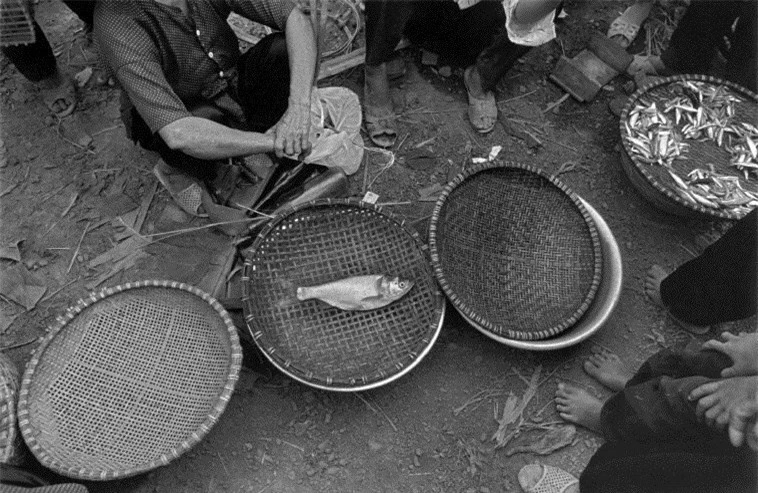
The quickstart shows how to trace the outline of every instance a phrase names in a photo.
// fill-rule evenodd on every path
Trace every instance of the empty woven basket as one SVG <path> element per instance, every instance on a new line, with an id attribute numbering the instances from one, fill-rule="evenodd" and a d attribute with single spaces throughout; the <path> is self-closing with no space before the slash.
<path id="1" fill-rule="evenodd" d="M 516 164 L 496 165 L 486 163 L 467 170 L 448 184 L 437 201 L 430 225 L 430 250 L 436 276 L 445 293 L 456 308 L 479 328 L 500 337 L 527 340 L 544 339 L 558 334 L 573 325 L 590 306 L 601 280 L 602 261 L 599 238 L 594 222 L 578 197 L 560 182 L 529 166 Z"/>
<path id="2" fill-rule="evenodd" d="M 81 300 L 61 317 L 28 363 L 23 379 L 19 403 L 19 420 L 22 434 L 30 449 L 43 465 L 63 475 L 90 480 L 105 480 L 135 475 L 168 463 L 197 443 L 217 421 L 229 400 L 238 376 L 242 357 L 236 330 L 225 310 L 212 298 L 194 287 L 169 281 L 142 281 L 105 290 Z"/>
<path id="3" fill-rule="evenodd" d="M 347 391 L 363 390 L 385 384 L 410 371 L 427 353 L 438 336 L 444 316 L 444 299 L 435 282 L 425 246 L 415 232 L 404 226 L 402 222 L 377 207 L 353 200 L 333 200 L 325 199 L 286 211 L 270 222 L 247 252 L 243 279 L 245 316 L 254 341 L 270 361 L 286 374 L 303 383 L 326 390 Z M 405 296 L 383 308 L 367 311 L 344 311 L 317 300 L 300 301 L 295 297 L 296 287 L 317 285 L 354 276 L 384 274 L 412 280 L 415 284 Z"/>

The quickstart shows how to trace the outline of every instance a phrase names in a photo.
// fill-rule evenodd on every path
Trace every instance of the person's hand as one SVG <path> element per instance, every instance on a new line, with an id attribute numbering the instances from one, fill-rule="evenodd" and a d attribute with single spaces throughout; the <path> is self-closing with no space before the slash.
<path id="1" fill-rule="evenodd" d="M 694 389 L 689 395 L 689 401 L 697 400 L 696 413 L 699 420 L 703 420 L 710 426 L 723 430 L 730 421 L 737 408 L 748 402 L 755 402 L 758 389 L 758 377 L 752 376 L 745 376 L 722 379 L 706 383 Z"/>
<path id="2" fill-rule="evenodd" d="M 724 343 L 717 340 L 709 340 L 703 344 L 703 349 L 710 349 L 718 351 L 727 355 L 733 360 L 733 365 L 721 371 L 721 377 L 728 377 L 758 375 L 758 334 L 754 333 L 742 333 L 735 335 L 724 331 L 720 336 L 724 339 Z"/>
<path id="3" fill-rule="evenodd" d="M 728 433 L 732 446 L 739 447 L 746 441 L 752 449 L 758 451 L 758 401 L 754 400 L 752 401 L 746 401 L 740 404 L 733 410 L 729 423 Z"/>
<path id="4" fill-rule="evenodd" d="M 288 108 L 275 127 L 274 151 L 278 157 L 286 157 L 294 159 L 301 159 L 310 152 L 310 144 L 309 140 L 311 119 L 310 114 L 310 103 L 293 102 L 291 99 Z"/>

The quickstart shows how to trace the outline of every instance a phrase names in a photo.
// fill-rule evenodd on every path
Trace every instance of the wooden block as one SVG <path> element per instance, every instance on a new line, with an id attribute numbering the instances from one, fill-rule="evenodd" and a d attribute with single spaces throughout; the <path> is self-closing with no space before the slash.
<path id="1" fill-rule="evenodd" d="M 633 56 L 625 51 L 620 45 L 602 34 L 596 32 L 591 35 L 587 48 L 597 56 L 601 60 L 619 73 L 624 73 L 633 60 Z"/>
<path id="2" fill-rule="evenodd" d="M 604 62 L 593 53 L 587 50 L 582 50 L 572 61 L 572 65 L 579 68 L 583 74 L 593 81 L 601 87 L 609 82 L 619 74 L 616 70 Z"/>
<path id="3" fill-rule="evenodd" d="M 571 60 L 562 55 L 550 76 L 553 81 L 580 102 L 590 101 L 597 94 L 601 87 L 598 83 L 585 75 L 580 68 L 574 65 Z"/>

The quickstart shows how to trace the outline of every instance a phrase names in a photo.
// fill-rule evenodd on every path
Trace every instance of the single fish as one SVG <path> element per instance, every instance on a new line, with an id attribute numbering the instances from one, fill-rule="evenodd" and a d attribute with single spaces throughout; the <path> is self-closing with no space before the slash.
<path id="1" fill-rule="evenodd" d="M 384 275 L 366 275 L 352 277 L 316 286 L 306 287 L 298 287 L 296 293 L 298 300 L 303 301 L 310 299 L 318 299 L 330 305 L 344 310 L 355 311 L 374 310 L 385 306 L 399 299 L 409 292 L 413 286 L 414 282 Z"/>

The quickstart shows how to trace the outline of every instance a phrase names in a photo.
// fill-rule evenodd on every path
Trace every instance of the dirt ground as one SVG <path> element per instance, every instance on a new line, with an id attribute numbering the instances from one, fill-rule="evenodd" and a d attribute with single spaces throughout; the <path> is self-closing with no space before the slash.
<path id="1" fill-rule="evenodd" d="M 497 94 L 502 117 L 531 131 L 542 143 L 537 147 L 509 134 L 500 124 L 489 136 L 474 134 L 467 121 L 465 92 L 458 72 L 422 65 L 417 49 L 403 50 L 410 71 L 393 92 L 396 108 L 401 114 L 396 164 L 384 171 L 382 154 L 371 153 L 350 181 L 350 193 L 358 198 L 368 189 L 380 195 L 379 202 L 412 202 L 387 209 L 406 217 L 425 235 L 434 201 L 420 200 L 436 184 L 443 185 L 475 156 L 486 156 L 492 146 L 503 145 L 501 159 L 529 164 L 555 174 L 599 211 L 610 226 L 621 248 L 624 270 L 623 293 L 614 314 L 598 334 L 572 349 L 536 354 L 499 345 L 468 326 L 449 304 L 442 333 L 431 352 L 414 370 L 394 383 L 359 394 L 326 392 L 305 387 L 258 361 L 247 345 L 247 363 L 225 415 L 201 443 L 175 462 L 148 474 L 120 481 L 87 484 L 93 492 L 462 492 L 499 493 L 520 491 L 516 475 L 523 465 L 537 461 L 561 467 L 577 475 L 603 440 L 580 428 L 571 443 L 545 456 L 509 452 L 514 444 L 535 442 L 544 431 L 528 431 L 507 447 L 497 449 L 491 438 L 498 427 L 492 409 L 503 406 L 509 392 L 521 397 L 532 374 L 540 366 L 543 381 L 524 414 L 533 423 L 551 424 L 560 421 L 551 402 L 558 381 L 578 382 L 600 397 L 609 394 L 582 371 L 582 362 L 594 349 L 609 348 L 635 367 L 658 349 L 709 337 L 691 335 L 677 328 L 643 294 L 643 278 L 651 263 L 673 268 L 694 256 L 704 245 L 702 237 L 722 232 L 730 223 L 668 216 L 651 207 L 630 185 L 620 166 L 618 120 L 608 110 L 608 101 L 624 92 L 625 78 L 616 78 L 591 103 L 581 104 L 569 99 L 550 112 L 544 110 L 564 93 L 547 78 L 560 54 L 577 55 L 592 30 L 605 31 L 610 21 L 631 1 L 566 1 L 567 17 L 559 27 L 559 40 L 533 50 L 508 73 Z M 81 30 L 81 22 L 56 0 L 41 0 L 37 16 L 57 52 L 59 63 L 73 74 L 91 66 L 95 71 L 83 87 L 77 112 L 60 122 L 49 115 L 36 89 L 5 60 L 0 58 L 0 86 L 2 138 L 0 246 L 18 245 L 22 264 L 47 291 L 32 310 L 5 299 L 0 301 L 0 346 L 21 368 L 57 315 L 90 291 L 132 280 L 170 277 L 207 286 L 215 281 L 206 264 L 224 269 L 220 259 L 229 248 L 229 239 L 206 230 L 149 246 L 137 262 L 115 263 L 114 257 L 101 257 L 130 233 L 115 218 L 141 205 L 157 188 L 151 170 L 157 158 L 127 140 L 119 119 L 118 90 L 109 84 Z M 142 233 L 194 227 L 159 187 L 152 201 L 148 201 Z M 325 82 L 359 91 L 361 69 L 354 69 Z M 489 391 L 477 405 L 464 406 L 481 391 Z M 432 159 L 417 159 L 421 147 Z M 3 269 L 14 261 L 2 259 Z"/>

